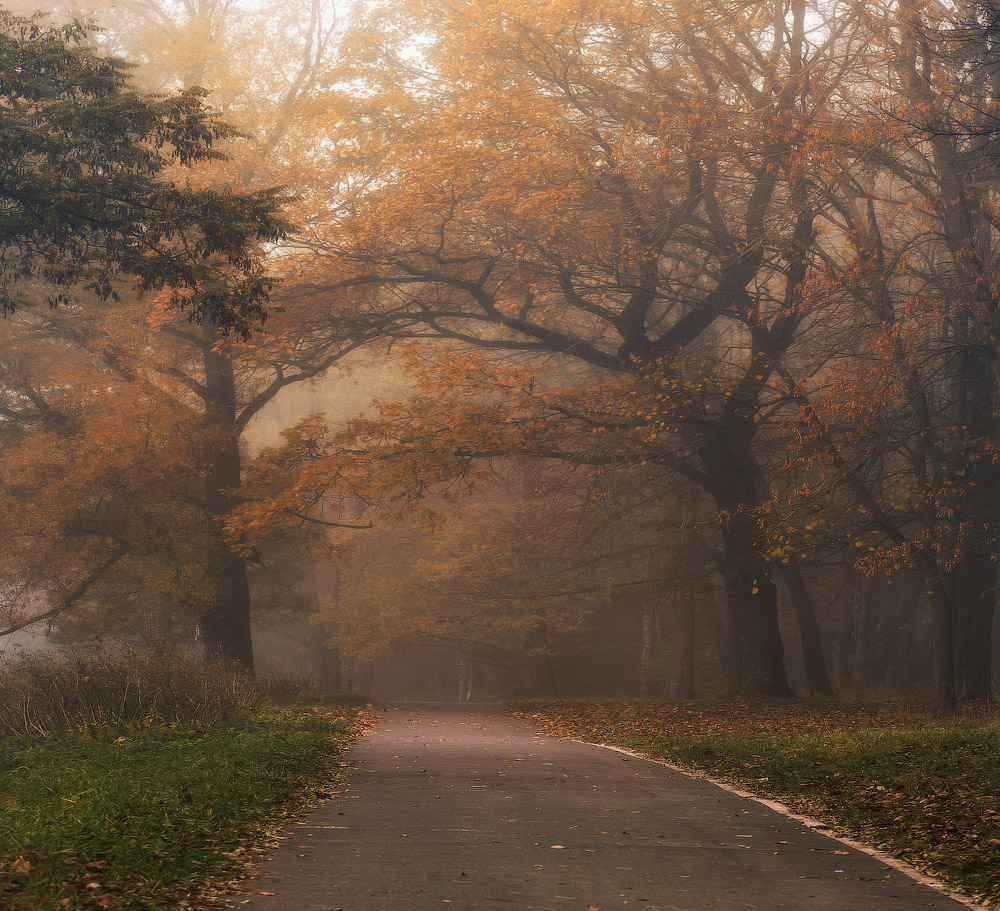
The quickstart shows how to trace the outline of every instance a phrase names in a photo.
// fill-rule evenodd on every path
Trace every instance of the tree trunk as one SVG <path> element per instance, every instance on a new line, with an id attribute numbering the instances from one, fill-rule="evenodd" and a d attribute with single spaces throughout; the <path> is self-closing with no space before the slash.
<path id="1" fill-rule="evenodd" d="M 659 656 L 657 645 L 655 607 L 648 603 L 643 605 L 642 610 L 641 641 L 639 667 L 639 690 L 641 696 L 651 698 L 659 695 L 659 683 L 656 672 L 656 661 Z"/>
<path id="2" fill-rule="evenodd" d="M 338 693 L 342 691 L 342 669 L 340 652 L 336 645 L 330 647 L 324 631 L 317 627 L 317 635 L 313 638 L 311 646 L 313 671 L 319 691 L 326 693 Z"/>
<path id="3" fill-rule="evenodd" d="M 557 682 L 552 664 L 548 645 L 546 624 L 540 620 L 530 631 L 527 638 L 527 651 L 531 664 L 536 686 L 539 694 L 543 696 L 556 698 L 559 694 Z"/>
<path id="4" fill-rule="evenodd" d="M 356 691 L 359 694 L 366 697 L 370 697 L 373 689 L 375 669 L 375 663 L 371 660 L 364 660 L 356 663 L 355 669 L 359 670 Z"/>
<path id="5" fill-rule="evenodd" d="M 956 702 L 954 648 L 955 634 L 955 622 L 953 606 L 944 585 L 939 578 L 927 579 L 929 604 L 931 610 L 932 626 L 933 708 L 939 713 L 948 713 L 954 710 Z"/>
<path id="6" fill-rule="evenodd" d="M 735 660 L 734 637 L 727 619 L 727 614 L 719 604 L 713 593 L 710 607 L 707 616 L 715 647 L 724 689 L 731 691 L 735 689 L 736 681 L 734 672 Z"/>
<path id="7" fill-rule="evenodd" d="M 870 622 L 873 631 L 870 635 L 866 654 L 865 680 L 869 688 L 884 686 L 889 683 L 889 671 L 904 628 L 913 621 L 919 603 L 921 580 L 912 573 L 894 576 L 885 584 L 873 589 L 882 593 L 877 610 L 874 603 L 868 605 L 873 615 Z"/>
<path id="8" fill-rule="evenodd" d="M 353 656 L 349 655 L 342 659 L 342 679 L 343 691 L 347 693 L 353 693 L 357 692 L 355 684 L 356 680 L 355 670 L 357 661 Z"/>
<path id="9" fill-rule="evenodd" d="M 755 516 L 742 510 L 724 515 L 721 528 L 725 551 L 725 561 L 722 569 L 725 580 L 728 612 L 734 629 L 735 671 L 738 693 L 743 696 L 790 697 L 794 695 L 788 683 L 784 663 L 784 649 L 778 622 L 777 590 L 770 574 L 770 568 L 762 553 L 761 533 Z"/>
<path id="10" fill-rule="evenodd" d="M 749 449 L 756 427 L 748 417 L 754 409 L 746 405 L 719 424 L 716 433 L 699 441 L 700 456 L 707 482 L 705 486 L 719 510 L 723 551 L 720 569 L 725 581 L 726 603 L 734 634 L 734 669 L 738 694 L 744 696 L 793 697 L 784 665 L 784 647 L 779 626 L 777 591 L 766 555 L 766 539 L 756 514 L 761 502 L 758 492 L 760 472 Z"/>
<path id="11" fill-rule="evenodd" d="M 956 685 L 958 697 L 963 700 L 984 700 L 992 698 L 992 631 L 995 611 L 997 578 L 997 565 L 992 555 L 973 552 L 961 557 L 957 566 L 956 593 L 956 670 Z"/>
<path id="12" fill-rule="evenodd" d="M 855 589 L 852 600 L 844 599 L 840 606 L 840 624 L 837 633 L 835 656 L 835 669 L 838 688 L 842 691 L 850 688 L 853 680 L 852 661 L 856 656 L 856 599 L 860 597 L 860 589 Z M 868 584 L 866 579 L 862 584 L 861 588 Z"/>
<path id="13" fill-rule="evenodd" d="M 205 374 L 206 419 L 214 436 L 208 455 L 208 468 L 205 481 L 205 501 L 213 539 L 207 562 L 212 586 L 211 600 L 202 613 L 201 625 L 207 657 L 235 662 L 252 669 L 254 661 L 250 620 L 250 590 L 245 559 L 234 552 L 224 537 L 222 523 L 237 500 L 234 494 L 242 484 L 242 467 L 236 413 L 235 381 L 232 363 L 226 355 L 214 350 L 219 337 L 214 326 L 207 322 L 203 331 L 203 355 Z"/>
<path id="14" fill-rule="evenodd" d="M 693 593 L 689 591 L 678 606 L 680 617 L 680 638 L 679 659 L 675 693 L 678 700 L 690 700 L 695 698 L 695 676 L 697 633 L 697 602 Z"/>
<path id="15" fill-rule="evenodd" d="M 1000 490 L 1000 472 L 987 455 L 982 455 L 977 459 L 971 460 L 966 469 L 967 485 L 961 509 L 969 530 L 955 569 L 954 603 L 956 628 L 955 657 L 956 686 L 958 697 L 963 700 L 986 700 L 992 698 L 992 632 L 997 594 L 998 571 L 997 542 L 1000 526 L 996 520 L 998 490 Z M 976 410 L 985 410 L 989 405 L 984 403 Z M 983 435 L 988 431 L 985 427 L 980 429 Z"/>
<path id="16" fill-rule="evenodd" d="M 852 688 L 854 692 L 865 692 L 869 689 L 870 677 L 871 654 L 875 635 L 874 628 L 874 620 L 875 606 L 884 595 L 885 579 L 880 578 L 869 580 L 862 586 L 857 599 L 854 621 L 855 633 L 855 655 Z"/>
<path id="17" fill-rule="evenodd" d="M 783 564 L 780 569 L 791 601 L 799 630 L 803 661 L 806 688 L 808 695 L 832 695 L 833 691 L 824 653 L 821 631 L 816 617 L 815 608 L 806 584 L 798 566 L 790 564 Z"/>
<path id="18" fill-rule="evenodd" d="M 200 629 L 207 659 L 236 663 L 247 669 L 253 669 L 254 657 L 249 618 L 250 591 L 244 561 L 233 554 L 220 552 L 214 554 L 209 564 L 213 587 L 213 591 L 210 603 L 203 611 L 200 618 Z"/>

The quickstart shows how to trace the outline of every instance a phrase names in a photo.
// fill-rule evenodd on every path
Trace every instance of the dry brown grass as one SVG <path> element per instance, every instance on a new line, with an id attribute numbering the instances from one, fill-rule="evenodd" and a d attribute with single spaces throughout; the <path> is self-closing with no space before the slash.
<path id="1" fill-rule="evenodd" d="M 83 653 L 33 654 L 20 656 L 0 666 L 0 736 L 44 737 L 61 730 L 81 730 L 110 725 L 134 725 L 173 723 L 220 723 L 236 718 L 257 706 L 265 693 L 249 674 L 221 664 L 207 664 L 164 650 L 144 651 L 122 648 Z"/>

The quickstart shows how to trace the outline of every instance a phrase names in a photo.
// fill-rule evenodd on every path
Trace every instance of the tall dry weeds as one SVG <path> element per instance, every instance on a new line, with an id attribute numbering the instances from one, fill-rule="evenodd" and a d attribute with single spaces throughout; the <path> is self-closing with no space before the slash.
<path id="1" fill-rule="evenodd" d="M 218 723 L 233 719 L 258 705 L 262 695 L 251 675 L 220 664 L 208 664 L 165 651 L 139 651 L 125 648 L 83 653 L 25 654 L 0 666 L 0 736 L 47 736 L 59 730 L 81 730 L 99 726 L 197 722 Z"/>

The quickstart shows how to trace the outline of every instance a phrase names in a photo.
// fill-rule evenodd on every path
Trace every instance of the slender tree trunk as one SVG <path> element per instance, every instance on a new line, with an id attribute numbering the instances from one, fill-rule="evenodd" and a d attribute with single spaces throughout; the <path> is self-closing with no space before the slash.
<path id="1" fill-rule="evenodd" d="M 816 616 L 815 607 L 804 579 L 798 566 L 791 564 L 785 564 L 780 568 L 796 619 L 800 636 L 806 687 L 809 695 L 832 695 L 833 691 L 824 652 L 821 632 Z"/>
<path id="2" fill-rule="evenodd" d="M 313 668 L 319 692 L 330 693 L 339 693 L 342 689 L 342 669 L 340 652 L 336 645 L 330 646 L 322 628 L 317 628 L 317 635 L 313 638 L 311 647 Z"/>
<path id="3" fill-rule="evenodd" d="M 953 605 L 943 584 L 939 578 L 928 579 L 928 595 L 932 621 L 933 706 L 938 713 L 948 713 L 954 710 L 956 703 L 954 648 L 955 634 L 955 621 Z"/>
<path id="4" fill-rule="evenodd" d="M 856 600 L 860 597 L 864 586 L 868 584 L 866 579 L 862 584 L 860 589 L 856 589 L 851 600 L 844 599 L 840 606 L 840 619 L 837 634 L 835 657 L 835 670 L 838 688 L 843 691 L 850 688 L 853 680 L 852 661 L 856 654 Z"/>
<path id="5" fill-rule="evenodd" d="M 375 669 L 375 662 L 371 660 L 364 660 L 359 662 L 360 666 L 360 672 L 358 675 L 357 687 L 356 692 L 363 696 L 370 697 L 373 689 Z"/>
<path id="6" fill-rule="evenodd" d="M 559 693 L 557 682 L 551 660 L 548 642 L 547 626 L 543 621 L 539 621 L 528 634 L 527 649 L 539 695 L 550 697 L 558 697 Z"/>
<path id="7" fill-rule="evenodd" d="M 729 691 L 734 690 L 736 685 L 735 672 L 735 656 L 734 639 L 727 616 L 726 612 L 717 601 L 713 594 L 712 601 L 707 616 L 714 643 L 724 688 Z"/>
<path id="8" fill-rule="evenodd" d="M 217 334 L 214 326 L 206 322 L 203 338 L 206 399 L 206 418 L 214 435 L 205 482 L 205 503 L 214 538 L 207 560 L 212 587 L 211 600 L 201 615 L 201 628 L 207 657 L 233 662 L 252 669 L 254 660 L 250 622 L 250 589 L 245 559 L 233 552 L 223 535 L 222 522 L 234 504 L 234 493 L 242 484 L 242 467 L 236 413 L 235 381 L 232 363 L 226 355 L 216 351 Z"/>
<path id="9" fill-rule="evenodd" d="M 649 698 L 658 695 L 659 683 L 656 677 L 655 668 L 656 661 L 659 656 L 657 646 L 656 636 L 655 607 L 648 603 L 643 605 L 641 619 L 641 638 L 639 668 L 639 690 L 641 696 Z"/>
<path id="10" fill-rule="evenodd" d="M 695 698 L 696 649 L 697 645 L 697 602 L 693 592 L 688 592 L 678 605 L 680 616 L 680 644 L 678 670 L 675 694 L 679 700 L 690 700 Z"/>
<path id="11" fill-rule="evenodd" d="M 875 606 L 883 595 L 884 579 L 867 581 L 862 587 L 857 600 L 854 619 L 855 633 L 855 654 L 852 689 L 856 692 L 865 692 L 869 687 L 869 677 L 870 657 L 874 627 L 873 618 Z"/>
<path id="12" fill-rule="evenodd" d="M 881 588 L 884 592 L 877 617 L 872 619 L 872 628 L 876 630 L 870 637 L 868 650 L 865 681 L 872 687 L 886 686 L 890 682 L 889 673 L 903 631 L 913 620 L 920 602 L 921 580 L 911 573 L 891 578 L 890 584 Z"/>
<path id="13" fill-rule="evenodd" d="M 311 639 L 312 660 L 317 683 L 321 692 L 340 693 L 343 688 L 342 661 L 338 644 L 330 645 L 334 632 L 333 624 L 321 623 L 313 627 L 314 634 Z M 316 562 L 309 575 L 314 606 L 314 610 L 318 608 L 326 593 L 324 583 L 328 583 L 330 596 L 335 608 L 339 608 L 339 574 L 335 564 L 326 565 Z"/>

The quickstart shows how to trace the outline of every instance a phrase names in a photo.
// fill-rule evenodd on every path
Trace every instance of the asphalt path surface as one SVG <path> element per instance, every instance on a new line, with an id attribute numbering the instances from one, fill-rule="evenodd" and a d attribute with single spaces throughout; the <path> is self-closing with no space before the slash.
<path id="1" fill-rule="evenodd" d="M 958 910 L 965 906 L 877 860 L 757 803 L 657 764 L 604 748 L 546 736 L 527 723 L 485 710 L 430 707 L 389 708 L 377 730 L 352 750 L 353 769 L 342 792 L 287 832 L 287 838 L 235 906 L 272 911 L 438 911 L 446 909 L 541 911 L 607 911 L 626 907 L 651 911 L 819 911 Z"/>

